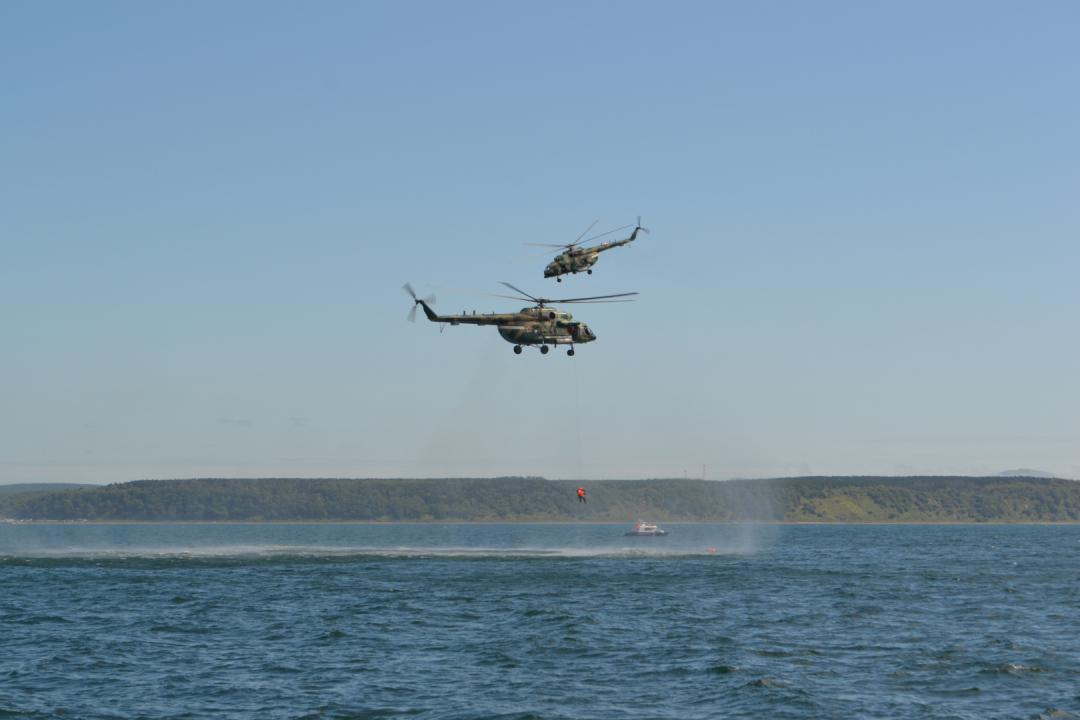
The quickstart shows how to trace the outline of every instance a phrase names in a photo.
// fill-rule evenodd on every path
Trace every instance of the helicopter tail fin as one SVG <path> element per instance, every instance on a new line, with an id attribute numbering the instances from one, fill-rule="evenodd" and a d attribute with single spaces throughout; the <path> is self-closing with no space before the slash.
<path id="1" fill-rule="evenodd" d="M 426 301 L 420 301 L 420 305 L 422 306 L 425 314 L 430 321 L 439 321 L 439 317 L 428 305 Z"/>
<path id="2" fill-rule="evenodd" d="M 637 226 L 629 239 L 629 241 L 635 240 L 639 231 L 643 231 L 644 233 L 649 234 L 650 230 L 641 226 L 641 216 L 638 216 L 637 221 Z"/>

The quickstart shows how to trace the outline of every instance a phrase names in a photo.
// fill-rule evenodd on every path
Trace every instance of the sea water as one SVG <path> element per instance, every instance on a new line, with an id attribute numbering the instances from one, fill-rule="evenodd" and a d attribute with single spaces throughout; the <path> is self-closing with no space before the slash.
<path id="1" fill-rule="evenodd" d="M 630 525 L 381 525 L 371 524 L 177 525 L 0 525 L 0 717 L 41 718 L 870 718 L 1064 718 L 1080 716 L 1080 526 L 914 525 L 668 525 L 668 538 L 623 538 Z"/>

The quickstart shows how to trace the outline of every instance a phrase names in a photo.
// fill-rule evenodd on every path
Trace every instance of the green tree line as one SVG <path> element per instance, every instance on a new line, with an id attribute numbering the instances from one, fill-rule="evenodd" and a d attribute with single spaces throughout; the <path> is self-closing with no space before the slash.
<path id="1" fill-rule="evenodd" d="M 17 519 L 170 522 L 227 521 L 239 522 L 338 521 L 400 522 L 631 522 L 636 520 L 683 522 L 1073 522 L 1080 520 L 1080 482 L 1041 478 L 905 477 L 821 477 L 720 481 L 682 480 L 602 481 L 552 481 L 534 477 L 508 477 L 488 479 L 234 479 L 144 480 L 94 488 L 0 496 L 0 516 Z M 588 503 L 579 503 L 575 494 L 578 486 L 586 488 Z"/>

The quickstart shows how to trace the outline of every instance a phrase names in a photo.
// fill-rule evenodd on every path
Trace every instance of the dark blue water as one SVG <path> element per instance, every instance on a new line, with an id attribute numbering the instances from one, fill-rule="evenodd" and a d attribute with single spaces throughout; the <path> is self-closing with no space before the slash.
<path id="1" fill-rule="evenodd" d="M 0 525 L 0 717 L 146 718 L 718 718 L 1063 718 L 1080 716 L 1080 526 L 892 526 L 674 525 L 668 538 L 622 538 L 623 527 L 605 525 Z"/>

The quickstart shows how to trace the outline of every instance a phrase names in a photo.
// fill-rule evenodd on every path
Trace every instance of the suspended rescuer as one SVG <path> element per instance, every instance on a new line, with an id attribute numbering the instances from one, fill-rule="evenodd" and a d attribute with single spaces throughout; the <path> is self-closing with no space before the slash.
<path id="1" fill-rule="evenodd" d="M 585 491 L 583 487 L 579 487 L 577 491 L 578 499 L 579 497 L 579 502 L 586 503 L 587 505 L 587 501 L 585 497 Z"/>

